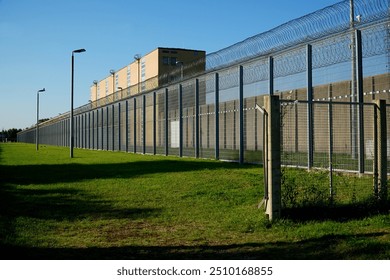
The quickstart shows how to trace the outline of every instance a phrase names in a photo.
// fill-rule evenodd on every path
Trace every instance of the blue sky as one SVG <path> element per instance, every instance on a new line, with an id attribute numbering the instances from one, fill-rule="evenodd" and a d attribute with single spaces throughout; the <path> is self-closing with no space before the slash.
<path id="1" fill-rule="evenodd" d="M 338 2 L 338 0 L 283 0 L 275 1 L 247 0 L 243 1 L 221 0 L 200 0 L 196 1 L 178 0 L 152 1 L 111 0 L 0 0 L 0 130 L 12 128 L 25 128 L 34 124 L 36 117 L 36 91 L 44 87 L 46 92 L 40 95 L 40 118 L 49 118 L 70 110 L 70 70 L 72 49 L 86 48 L 87 52 L 75 55 L 75 108 L 89 102 L 89 88 L 94 80 L 100 80 L 108 75 L 110 69 L 118 69 L 133 61 L 133 57 L 135 53 L 145 54 L 158 47 L 172 47 L 204 50 L 209 53 L 222 49 L 257 34 L 268 30 L 286 22 Z"/>

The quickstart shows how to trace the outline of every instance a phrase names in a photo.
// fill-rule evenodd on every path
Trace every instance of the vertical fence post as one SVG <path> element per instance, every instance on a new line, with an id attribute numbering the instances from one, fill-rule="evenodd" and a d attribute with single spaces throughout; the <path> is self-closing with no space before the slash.
<path id="1" fill-rule="evenodd" d="M 144 93 L 142 100 L 142 116 L 143 114 L 142 121 L 142 153 L 145 154 L 146 154 L 146 96 Z"/>
<path id="2" fill-rule="evenodd" d="M 195 157 L 198 158 L 199 158 L 199 152 L 200 148 L 199 146 L 200 142 L 199 131 L 199 79 L 196 79 L 195 82 Z"/>
<path id="3" fill-rule="evenodd" d="M 87 138 L 88 140 L 87 135 L 88 137 L 87 130 L 87 117 L 88 113 L 84 113 L 83 116 L 83 147 L 84 149 L 88 148 L 87 145 Z"/>
<path id="4" fill-rule="evenodd" d="M 167 157 L 169 153 L 168 148 L 169 150 L 168 136 L 169 138 L 169 128 L 168 130 L 169 123 L 168 119 L 169 115 L 169 107 L 168 92 L 168 88 L 166 88 L 165 91 L 165 127 L 165 154 Z"/>
<path id="5" fill-rule="evenodd" d="M 121 143 L 122 145 L 121 136 L 121 128 L 122 130 L 121 125 L 121 104 L 119 101 L 118 106 L 118 150 L 120 151 L 122 150 Z"/>
<path id="6" fill-rule="evenodd" d="M 109 105 L 107 105 L 106 108 L 106 149 L 108 152 L 109 148 Z"/>
<path id="7" fill-rule="evenodd" d="M 266 213 L 271 221 L 280 218 L 281 214 L 281 162 L 280 123 L 280 106 L 279 97 L 275 95 L 264 96 L 264 106 L 267 113 L 267 131 L 264 133 L 268 133 L 266 145 L 267 155 L 268 158 L 265 163 L 267 166 L 268 195 L 264 195 L 269 198 L 266 205 Z"/>
<path id="8" fill-rule="evenodd" d="M 90 111 L 87 113 L 88 119 L 87 131 L 88 133 L 88 141 L 87 139 L 88 147 L 86 148 L 91 149 L 91 132 L 92 128 L 91 123 L 91 117 L 92 111 Z"/>
<path id="9" fill-rule="evenodd" d="M 375 194 L 379 200 L 383 202 L 387 200 L 388 191 L 387 176 L 387 121 L 386 104 L 386 100 L 375 100 L 376 106 L 375 110 L 378 112 L 375 126 L 377 127 L 377 156 L 377 186 L 374 187 Z"/>
<path id="10" fill-rule="evenodd" d="M 243 165 L 244 159 L 244 109 L 243 111 L 244 105 L 244 90 L 243 71 L 243 67 L 241 64 L 239 67 L 239 163 Z"/>
<path id="11" fill-rule="evenodd" d="M 179 117 L 179 157 L 182 157 L 183 155 L 183 114 L 182 89 L 182 84 L 179 84 L 178 91 L 178 97 L 179 105 L 178 103 Z"/>
<path id="12" fill-rule="evenodd" d="M 115 119 L 115 108 L 113 103 L 111 107 L 112 114 L 111 121 L 112 137 L 112 151 L 116 150 L 115 149 L 115 125 L 114 127 Z"/>
<path id="13" fill-rule="evenodd" d="M 333 88 L 331 83 L 328 88 L 328 98 L 329 102 L 328 107 L 328 121 L 329 145 L 329 195 L 330 201 L 332 204 L 334 195 L 333 186 L 333 109 L 332 102 Z"/>
<path id="14" fill-rule="evenodd" d="M 104 150 L 104 107 L 102 107 L 101 110 L 101 150 Z"/>
<path id="15" fill-rule="evenodd" d="M 95 132 L 95 111 L 90 112 L 92 113 L 92 125 L 91 123 L 92 140 L 91 138 L 92 146 L 91 144 L 92 149 L 95 149 L 95 144 L 94 139 L 95 141 L 95 134 L 94 136 Z"/>
<path id="16" fill-rule="evenodd" d="M 358 116 L 359 126 L 358 124 L 359 132 L 359 173 L 364 173 L 364 133 L 364 119 L 363 96 L 363 67 L 362 44 L 362 39 L 360 30 L 355 30 L 356 46 L 356 87 L 359 106 L 358 109 Z"/>
<path id="17" fill-rule="evenodd" d="M 99 109 L 97 109 L 96 112 L 96 150 L 99 150 Z"/>
<path id="18" fill-rule="evenodd" d="M 215 159 L 218 160 L 219 160 L 219 74 L 217 73 L 215 73 Z"/>
<path id="19" fill-rule="evenodd" d="M 156 153 L 157 135 L 157 130 L 156 132 L 157 127 L 156 112 L 156 92 L 153 92 L 153 152 L 154 156 Z"/>
<path id="20" fill-rule="evenodd" d="M 308 169 L 311 169 L 313 167 L 314 157 L 313 147 L 314 129 L 313 121 L 314 123 L 313 108 L 313 99 L 312 76 L 312 47 L 311 45 L 307 45 L 306 53 L 307 63 L 307 70 L 306 68 L 307 74 L 307 100 L 308 102 L 307 107 L 308 105 L 307 112 L 307 123 L 308 129 L 307 133 L 308 143 L 308 151 L 307 149 L 308 155 Z"/>
<path id="21" fill-rule="evenodd" d="M 272 56 L 270 56 L 269 59 L 269 85 L 268 83 L 269 89 L 269 95 L 273 95 L 274 93 L 274 61 Z"/>
<path id="22" fill-rule="evenodd" d="M 333 189 L 333 114 L 332 99 L 329 100 L 328 111 L 328 118 L 329 124 L 328 122 L 329 128 L 329 193 L 330 201 L 333 202 L 333 198 L 334 194 Z"/>
<path id="23" fill-rule="evenodd" d="M 129 112 L 128 100 L 126 100 L 125 105 L 125 149 L 127 153 L 129 150 L 129 117 L 128 110 Z"/>
<path id="24" fill-rule="evenodd" d="M 137 151 L 137 101 L 135 96 L 133 99 L 133 146 L 134 144 L 133 152 L 136 153 Z"/>

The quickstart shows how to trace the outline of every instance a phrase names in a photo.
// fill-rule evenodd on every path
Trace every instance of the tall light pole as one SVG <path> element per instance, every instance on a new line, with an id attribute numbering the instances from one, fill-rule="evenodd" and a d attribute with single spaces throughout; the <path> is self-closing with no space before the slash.
<path id="1" fill-rule="evenodd" d="M 134 58 L 138 63 L 138 92 L 136 93 L 140 93 L 140 79 L 141 81 L 140 76 L 140 62 L 141 56 L 140 54 L 136 54 L 134 57 Z"/>
<path id="2" fill-rule="evenodd" d="M 112 76 L 112 90 L 113 90 L 112 94 L 114 94 L 115 90 L 115 70 L 112 69 L 109 71 Z"/>
<path id="3" fill-rule="evenodd" d="M 36 131 L 36 149 L 38 152 L 39 148 L 39 93 L 44 92 L 45 92 L 45 88 L 42 89 L 37 91 L 37 114 Z"/>
<path id="4" fill-rule="evenodd" d="M 78 49 L 73 51 L 72 50 L 71 69 L 71 100 L 70 119 L 70 158 L 73 158 L 73 147 L 74 143 L 73 128 L 73 106 L 74 86 L 74 54 L 77 53 L 81 53 L 87 51 L 84 49 Z"/>
<path id="5" fill-rule="evenodd" d="M 98 81 L 96 80 L 94 80 L 93 83 L 95 87 L 95 100 L 94 101 L 96 102 L 98 98 Z"/>

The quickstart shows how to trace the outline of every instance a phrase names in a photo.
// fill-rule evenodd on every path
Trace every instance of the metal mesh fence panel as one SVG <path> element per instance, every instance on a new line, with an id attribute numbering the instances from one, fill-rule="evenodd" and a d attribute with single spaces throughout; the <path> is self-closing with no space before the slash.
<path id="1" fill-rule="evenodd" d="M 178 96 L 179 92 L 177 86 L 172 86 L 168 88 L 168 123 L 167 121 L 168 127 L 168 139 L 167 137 L 168 145 L 168 155 L 174 155 L 178 156 L 179 154 L 180 131 L 179 126 L 179 100 Z"/>
<path id="2" fill-rule="evenodd" d="M 243 111 L 244 109 L 244 141 L 245 145 L 244 152 L 244 158 L 245 162 L 254 163 L 259 163 L 263 164 L 263 150 L 264 136 L 263 125 L 264 115 L 256 109 L 256 105 L 263 106 L 263 97 L 250 97 L 245 99 L 244 106 Z"/>
<path id="3" fill-rule="evenodd" d="M 132 99 L 136 102 L 135 111 L 135 129 L 136 139 L 135 143 L 136 147 L 136 152 L 138 153 L 142 153 L 143 149 L 143 100 L 141 95 L 140 97 L 139 97 Z"/>
<path id="4" fill-rule="evenodd" d="M 282 164 L 289 166 L 304 167 L 308 165 L 308 104 L 304 103 L 289 101 L 285 101 L 281 103 L 281 149 L 281 158 Z"/>
<path id="5" fill-rule="evenodd" d="M 195 84 L 192 80 L 191 82 L 187 82 L 183 84 L 182 90 L 183 106 L 183 155 L 193 157 L 195 156 L 195 96 Z"/>
<path id="6" fill-rule="evenodd" d="M 156 153 L 159 154 L 165 154 L 165 145 L 166 141 L 165 132 L 165 90 L 161 90 L 157 92 L 156 99 L 156 149 Z"/>
<path id="7" fill-rule="evenodd" d="M 146 110 L 145 114 L 146 118 L 145 122 L 146 128 L 145 126 L 146 143 L 145 152 L 151 154 L 155 153 L 154 152 L 154 121 L 155 123 L 154 114 L 154 93 L 153 93 L 146 95 L 146 99 L 145 110 Z"/>
<path id="8" fill-rule="evenodd" d="M 219 141 L 220 145 L 219 149 L 220 151 L 220 159 L 237 161 L 239 158 L 239 151 L 238 149 L 239 145 L 238 141 L 239 121 L 239 107 L 238 100 L 239 90 L 238 86 L 239 80 L 239 72 L 237 67 L 232 67 L 220 73 L 219 74 L 220 103 L 219 107 L 220 111 L 219 117 L 220 139 Z"/>
<path id="9" fill-rule="evenodd" d="M 357 103 L 352 104 L 337 102 L 318 102 L 313 103 L 313 165 L 314 170 L 319 170 L 308 176 L 315 180 L 308 186 L 299 189 L 299 196 L 305 197 L 310 200 L 317 196 L 318 201 L 342 203 L 356 202 L 357 196 L 362 200 L 372 197 L 372 178 L 368 177 L 352 179 L 346 179 L 345 174 L 352 172 L 357 174 L 359 170 L 359 157 L 353 150 L 352 143 L 350 114 L 352 106 L 359 107 Z M 286 166 L 307 167 L 309 149 L 307 138 L 308 125 L 306 112 L 310 102 L 281 102 L 282 114 L 281 132 L 282 138 L 282 164 Z M 358 145 L 365 145 L 363 164 L 366 174 L 373 171 L 373 148 L 369 141 L 374 135 L 374 104 L 364 104 L 364 128 L 362 142 L 358 141 Z M 297 182 L 286 179 L 289 184 L 295 185 Z M 285 187 L 291 189 L 291 185 Z M 300 140 L 302 133 L 304 137 Z M 362 133 L 359 128 L 358 133 Z M 290 174 L 285 170 L 286 174 Z"/>
<path id="10" fill-rule="evenodd" d="M 113 119 L 112 117 L 113 123 L 113 150 L 118 151 L 120 150 L 120 146 L 121 122 L 120 115 L 121 111 L 121 107 L 120 103 L 116 103 L 112 105 L 113 115 Z"/>
<path id="11" fill-rule="evenodd" d="M 135 111 L 134 104 L 136 99 L 134 98 L 132 99 L 130 99 L 128 103 L 128 151 L 131 152 L 136 152 L 135 137 L 136 137 L 135 120 Z"/>
<path id="12" fill-rule="evenodd" d="M 390 174 L 390 104 L 387 103 L 386 109 L 387 131 L 387 174 Z"/>
<path id="13" fill-rule="evenodd" d="M 106 122 L 107 126 L 106 131 L 106 137 L 107 145 L 106 150 L 113 150 L 113 114 L 113 109 L 112 105 L 108 105 L 106 108 Z"/>
<path id="14" fill-rule="evenodd" d="M 215 158 L 215 114 L 214 97 L 208 105 L 206 101 L 208 94 L 214 95 L 214 87 L 211 85 L 214 85 L 214 75 L 210 75 L 208 76 L 204 76 L 199 79 L 199 156 L 202 158 Z"/>
<path id="15" fill-rule="evenodd" d="M 108 150 L 108 107 L 103 107 L 101 112 L 102 124 L 102 150 Z"/>

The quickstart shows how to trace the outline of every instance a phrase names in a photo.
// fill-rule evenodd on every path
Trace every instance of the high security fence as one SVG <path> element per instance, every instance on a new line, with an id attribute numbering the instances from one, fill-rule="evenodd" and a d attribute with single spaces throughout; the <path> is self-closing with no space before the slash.
<path id="1" fill-rule="evenodd" d="M 206 57 L 207 72 L 141 94 L 125 96 L 114 94 L 104 102 L 91 103 L 76 109 L 74 115 L 74 143 L 76 148 L 209 158 L 255 163 L 263 163 L 263 116 L 256 108 L 256 104 L 263 106 L 263 95 L 277 95 L 285 102 L 281 103 L 282 160 L 282 164 L 304 167 L 329 167 L 330 157 L 333 168 L 363 173 L 372 172 L 372 152 L 375 144 L 373 120 L 375 116 L 372 102 L 381 98 L 390 104 L 389 46 L 390 40 L 389 2 L 384 0 L 355 1 L 353 22 L 350 17 L 349 1 L 344 1 L 248 39 L 231 47 Z M 69 112 L 40 124 L 39 137 L 41 144 L 69 146 Z M 35 143 L 36 128 L 32 127 L 18 134 L 18 142 Z M 387 142 L 389 147 L 389 127 L 387 123 Z M 387 162 L 390 157 L 387 151 Z"/>

